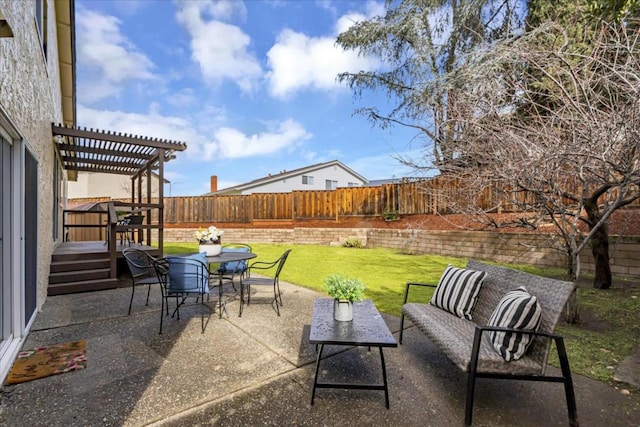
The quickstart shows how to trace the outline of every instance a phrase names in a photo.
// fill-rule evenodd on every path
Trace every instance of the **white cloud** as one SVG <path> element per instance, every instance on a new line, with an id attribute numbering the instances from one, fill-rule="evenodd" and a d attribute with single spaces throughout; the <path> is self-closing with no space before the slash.
<path id="1" fill-rule="evenodd" d="M 217 151 L 220 158 L 234 158 L 249 157 L 273 154 L 285 150 L 291 149 L 299 145 L 305 140 L 309 139 L 312 135 L 305 130 L 303 126 L 293 120 L 289 119 L 270 127 L 267 131 L 257 134 L 248 135 L 236 129 L 227 127 L 221 127 L 215 132 L 214 140 L 209 146 L 212 150 L 207 150 L 208 154 L 212 157 L 212 151 Z"/>
<path id="2" fill-rule="evenodd" d="M 337 13 L 337 9 L 332 1 L 333 0 L 316 0 L 315 4 L 320 8 L 328 11 L 335 15 Z"/>
<path id="3" fill-rule="evenodd" d="M 79 84 L 88 89 L 77 91 L 82 97 L 81 102 L 89 103 L 110 96 L 119 94 L 124 84 L 129 81 L 138 80 L 152 80 L 158 78 L 152 71 L 154 65 L 145 54 L 139 51 L 120 31 L 121 21 L 113 16 L 105 15 L 90 11 L 83 8 L 78 8 L 77 27 L 77 36 L 76 40 L 78 60 L 90 75 L 91 82 L 83 82 Z"/>
<path id="4" fill-rule="evenodd" d="M 204 9 L 210 13 L 214 18 L 224 20 L 230 20 L 237 16 L 242 20 L 246 20 L 247 14 L 247 10 L 244 2 L 236 0 L 220 0 L 213 2 L 200 2 Z"/>
<path id="5" fill-rule="evenodd" d="M 161 115 L 157 103 L 152 103 L 149 108 L 150 112 L 146 114 L 124 112 L 120 111 L 102 110 L 93 109 L 79 103 L 77 108 L 78 120 L 85 127 L 119 132 L 141 136 L 145 136 L 184 142 L 189 142 L 199 137 L 190 120 L 181 117 Z"/>
<path id="6" fill-rule="evenodd" d="M 274 97 L 284 98 L 303 88 L 310 88 L 322 90 L 330 90 L 339 88 L 336 78 L 339 73 L 347 71 L 355 71 L 374 68 L 377 62 L 371 59 L 360 57 L 354 52 L 346 52 L 337 47 L 333 37 L 312 38 L 285 28 L 279 35 L 276 43 L 267 53 L 271 70 L 267 76 L 269 83 L 269 90 Z"/>
<path id="7" fill-rule="evenodd" d="M 193 161 L 209 161 L 215 159 L 235 159 L 265 155 L 269 155 L 296 148 L 312 136 L 302 125 L 291 119 L 269 124 L 264 132 L 248 135 L 237 129 L 229 127 L 219 127 L 212 131 L 213 137 L 206 136 L 201 129 L 196 129 L 191 120 L 185 118 L 160 114 L 157 105 L 152 103 L 147 114 L 131 113 L 119 111 L 96 110 L 82 105 L 78 105 L 78 114 L 79 120 L 85 127 L 102 129 L 130 134 L 187 142 L 188 149 L 180 157 L 184 156 Z"/>
<path id="8" fill-rule="evenodd" d="M 343 50 L 336 45 L 336 36 L 356 22 L 372 16 L 382 10 L 373 2 L 368 2 L 366 13 L 350 13 L 342 16 L 336 22 L 334 35 L 322 37 L 312 37 L 287 29 L 282 30 L 278 36 L 276 43 L 267 53 L 270 70 L 267 75 L 270 93 L 274 96 L 280 98 L 285 98 L 302 89 L 310 88 L 318 90 L 334 90 L 341 87 L 336 80 L 337 75 L 342 72 L 353 72 L 374 69 L 380 64 L 376 59 L 358 56 L 356 52 Z"/>
<path id="9" fill-rule="evenodd" d="M 353 11 L 345 14 L 338 19 L 335 26 L 336 35 L 337 35 L 347 30 L 356 23 L 368 19 L 378 16 L 384 16 L 386 12 L 384 4 L 373 1 L 368 1 L 365 5 L 364 12 Z"/>
<path id="10" fill-rule="evenodd" d="M 216 18 L 230 19 L 234 15 L 242 14 L 235 2 L 226 2 L 222 4 L 206 2 L 179 3 L 177 19 L 185 27 L 192 37 L 191 44 L 192 58 L 199 66 L 204 79 L 210 84 L 217 85 L 225 79 L 229 79 L 235 82 L 244 92 L 250 92 L 257 87 L 257 82 L 262 78 L 262 69 L 254 54 L 249 51 L 251 41 L 250 37 L 237 26 L 225 23 L 215 19 L 207 21 L 205 15 L 210 15 Z"/>
<path id="11" fill-rule="evenodd" d="M 194 90 L 190 88 L 184 88 L 177 92 L 172 92 L 166 100 L 167 103 L 176 107 L 187 107 L 192 106 L 198 104 L 199 101 L 196 93 L 194 93 Z"/>

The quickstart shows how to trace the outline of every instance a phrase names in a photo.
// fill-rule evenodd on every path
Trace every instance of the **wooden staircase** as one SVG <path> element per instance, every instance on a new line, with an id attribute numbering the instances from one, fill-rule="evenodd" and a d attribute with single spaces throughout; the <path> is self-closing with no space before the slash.
<path id="1" fill-rule="evenodd" d="M 48 296 L 109 289 L 118 287 L 118 280 L 110 278 L 110 262 L 108 252 L 86 252 L 84 253 L 54 253 L 52 256 L 52 262 L 50 267 L 49 284 L 47 292 Z"/>

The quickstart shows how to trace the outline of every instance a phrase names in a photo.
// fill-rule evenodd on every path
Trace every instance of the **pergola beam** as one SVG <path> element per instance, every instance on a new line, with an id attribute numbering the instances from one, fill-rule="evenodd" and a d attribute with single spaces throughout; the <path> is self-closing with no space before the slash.
<path id="1" fill-rule="evenodd" d="M 185 143 L 161 139 L 117 133 L 109 131 L 90 130 L 56 125 L 52 125 L 52 130 L 54 135 L 66 136 L 76 138 L 100 141 L 109 141 L 115 143 L 120 143 L 136 145 L 182 151 L 187 148 Z"/>
<path id="2" fill-rule="evenodd" d="M 123 155 L 123 151 L 114 149 L 107 149 L 101 148 L 80 146 L 62 143 L 57 145 L 61 151 L 71 152 L 78 153 L 85 153 L 98 155 L 113 156 L 118 156 L 118 157 Z M 140 159 L 147 160 L 151 159 L 157 155 L 155 151 L 149 154 L 137 152 L 127 152 L 127 157 Z"/>

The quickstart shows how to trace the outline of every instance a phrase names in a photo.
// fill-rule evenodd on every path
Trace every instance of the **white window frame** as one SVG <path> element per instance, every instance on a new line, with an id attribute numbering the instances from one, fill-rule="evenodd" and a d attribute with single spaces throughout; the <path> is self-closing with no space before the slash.
<path id="1" fill-rule="evenodd" d="M 332 180 L 328 179 L 326 180 L 325 181 L 325 189 L 328 190 L 335 190 L 337 187 L 338 181 L 336 180 Z"/>
<path id="2" fill-rule="evenodd" d="M 302 184 L 305 185 L 314 185 L 314 177 L 310 175 L 302 175 Z"/>

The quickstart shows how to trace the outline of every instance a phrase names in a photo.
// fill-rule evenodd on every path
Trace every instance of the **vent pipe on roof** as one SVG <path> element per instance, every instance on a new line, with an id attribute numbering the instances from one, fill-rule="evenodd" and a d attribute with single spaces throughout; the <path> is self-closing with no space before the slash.
<path id="1" fill-rule="evenodd" d="M 218 189 L 217 177 L 216 175 L 212 175 L 210 179 L 210 192 L 216 192 Z"/>

